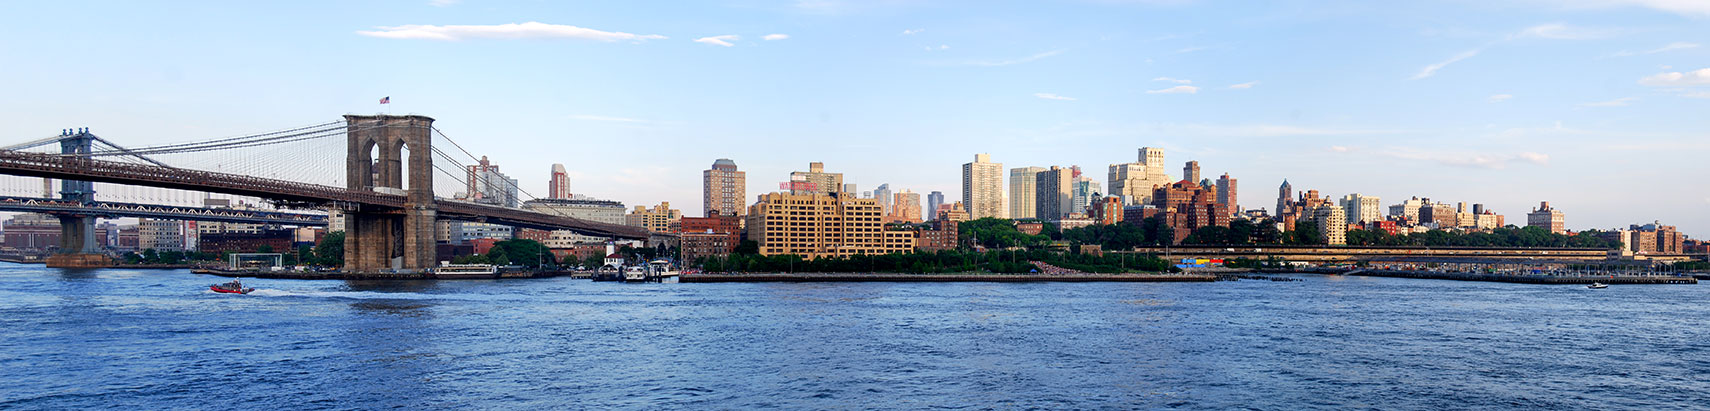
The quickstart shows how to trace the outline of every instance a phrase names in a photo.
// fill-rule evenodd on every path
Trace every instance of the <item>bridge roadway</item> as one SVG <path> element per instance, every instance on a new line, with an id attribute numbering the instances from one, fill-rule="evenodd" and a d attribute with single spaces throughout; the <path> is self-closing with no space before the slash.
<path id="1" fill-rule="evenodd" d="M 0 211 L 17 211 L 64 215 L 95 216 L 107 218 L 132 217 L 221 222 L 292 225 L 299 226 L 327 226 L 328 220 L 327 215 L 223 208 L 213 208 L 110 202 L 83 202 L 51 198 L 15 197 L 0 196 Z"/>
<path id="2" fill-rule="evenodd" d="M 278 180 L 242 175 L 129 163 L 63 155 L 0 150 L 0 174 L 122 184 L 220 193 L 258 197 L 285 201 L 348 207 L 353 206 L 377 212 L 404 209 L 406 196 L 370 191 L 354 190 L 316 184 Z M 649 234 L 642 228 L 596 222 L 535 212 L 460 201 L 436 199 L 438 217 L 449 219 L 477 221 L 543 230 L 568 230 L 584 235 L 630 239 L 647 239 Z"/>

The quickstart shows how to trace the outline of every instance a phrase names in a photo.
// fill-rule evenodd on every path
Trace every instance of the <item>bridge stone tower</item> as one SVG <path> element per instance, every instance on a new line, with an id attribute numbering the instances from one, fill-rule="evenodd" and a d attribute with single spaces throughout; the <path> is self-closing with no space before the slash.
<path id="1" fill-rule="evenodd" d="M 55 215 L 61 222 L 60 254 L 99 254 L 97 243 L 94 238 L 94 227 L 97 217 L 86 215 L 63 215 Z M 91 153 L 94 137 L 85 128 L 66 132 L 65 137 L 60 140 L 61 154 L 87 156 Z M 60 199 L 87 203 L 94 201 L 93 183 L 88 181 L 61 180 Z"/>
<path id="2" fill-rule="evenodd" d="M 414 115 L 400 116 L 382 115 L 366 116 L 346 115 L 348 140 L 347 189 L 405 195 L 406 199 L 403 209 L 374 209 L 352 206 L 345 207 L 345 270 L 349 272 L 374 272 L 386 269 L 413 271 L 434 267 L 436 258 L 435 225 L 437 213 L 433 189 L 431 136 L 433 118 Z M 409 158 L 402 158 L 405 147 L 409 150 Z M 407 172 L 408 187 L 404 187 Z"/>

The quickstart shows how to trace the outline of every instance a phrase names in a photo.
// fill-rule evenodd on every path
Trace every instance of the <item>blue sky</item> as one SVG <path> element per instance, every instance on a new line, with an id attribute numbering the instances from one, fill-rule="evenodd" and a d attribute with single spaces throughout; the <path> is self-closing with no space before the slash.
<path id="1" fill-rule="evenodd" d="M 78 126 L 130 145 L 199 140 L 286 128 L 383 110 L 375 100 L 391 95 L 393 112 L 432 115 L 441 129 L 479 155 L 489 155 L 530 192 L 544 193 L 550 163 L 564 163 L 573 175 L 572 191 L 641 206 L 665 201 L 698 216 L 700 173 L 719 157 L 733 158 L 748 175 L 751 197 L 818 160 L 865 190 L 882 184 L 959 198 L 960 166 L 982 151 L 1008 166 L 1080 165 L 1101 181 L 1108 164 L 1134 161 L 1139 146 L 1165 147 L 1175 177 L 1181 162 L 1197 159 L 1208 177 L 1227 172 L 1240 180 L 1243 207 L 1270 207 L 1281 180 L 1336 196 L 1356 192 L 1381 196 L 1388 205 L 1411 196 L 1485 204 L 1517 223 L 1541 200 L 1565 211 L 1570 229 L 1606 228 L 1661 219 L 1699 237 L 1710 235 L 1710 164 L 1710 2 L 1681 0 L 1289 1 L 1102 0 L 1051 2 L 833 0 L 664 2 L 410 1 L 381 2 L 34 2 L 9 4 L 0 24 L 0 137 L 22 142 Z"/>

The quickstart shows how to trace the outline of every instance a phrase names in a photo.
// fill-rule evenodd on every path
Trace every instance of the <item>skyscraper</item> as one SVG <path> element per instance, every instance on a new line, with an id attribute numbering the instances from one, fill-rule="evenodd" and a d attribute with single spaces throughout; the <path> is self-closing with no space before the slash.
<path id="1" fill-rule="evenodd" d="M 892 212 L 894 198 L 893 194 L 888 185 L 888 182 L 880 185 L 874 190 L 874 198 L 878 200 L 879 205 L 881 206 L 881 215 L 890 215 Z"/>
<path id="2" fill-rule="evenodd" d="M 790 191 L 795 194 L 809 194 L 814 193 L 827 194 L 839 192 L 843 187 L 843 175 L 839 173 L 828 173 L 824 171 L 824 166 L 822 162 L 811 162 L 809 172 L 792 172 Z M 798 187 L 793 183 L 806 183 L 804 187 Z"/>
<path id="3" fill-rule="evenodd" d="M 744 204 L 746 195 L 745 184 L 745 172 L 739 171 L 737 166 L 731 159 L 716 159 L 709 169 L 703 171 L 703 216 L 710 216 L 712 211 L 717 211 L 719 215 L 732 216 L 741 216 L 746 214 L 746 208 Z"/>
<path id="4" fill-rule="evenodd" d="M 905 189 L 904 191 L 895 194 L 892 204 L 892 212 L 890 221 L 913 222 L 921 222 L 922 211 L 920 201 L 920 195 Z"/>
<path id="5" fill-rule="evenodd" d="M 1183 179 L 1187 181 L 1199 184 L 1201 180 L 1199 163 L 1196 161 L 1187 161 L 1184 166 L 1184 175 Z"/>
<path id="6" fill-rule="evenodd" d="M 1037 218 L 1036 211 L 1036 182 L 1037 174 L 1047 169 L 1040 167 L 1024 167 L 1010 169 L 1009 184 L 1009 219 L 1020 219 Z"/>
<path id="7" fill-rule="evenodd" d="M 477 165 L 467 165 L 467 176 L 466 181 L 468 197 L 474 201 L 481 203 L 512 207 L 518 207 L 518 187 L 516 179 L 510 178 L 499 171 L 499 166 L 491 164 L 486 156 L 482 156 Z"/>
<path id="8" fill-rule="evenodd" d="M 1092 205 L 1094 195 L 1102 192 L 1100 184 L 1090 178 L 1083 175 L 1078 166 L 1071 166 L 1072 183 L 1070 207 L 1069 212 L 1076 213 L 1087 213 L 1087 208 Z"/>
<path id="9" fill-rule="evenodd" d="M 944 204 L 944 196 L 942 192 L 938 191 L 932 191 L 927 195 L 928 203 L 925 213 L 930 214 L 924 217 L 928 220 L 933 220 L 937 218 L 937 211 L 942 204 Z"/>
<path id="10" fill-rule="evenodd" d="M 1239 213 L 1241 211 L 1237 201 L 1237 180 L 1231 177 L 1228 173 L 1224 173 L 1216 182 L 1216 190 L 1218 203 L 1225 207 L 1225 214 L 1232 215 Z"/>
<path id="11" fill-rule="evenodd" d="M 1339 205 L 1344 208 L 1345 220 L 1349 223 L 1370 223 L 1383 220 L 1380 201 L 1378 197 L 1355 193 L 1347 195 L 1340 199 Z"/>
<path id="12" fill-rule="evenodd" d="M 962 200 L 973 218 L 1005 218 L 1003 183 L 1003 164 L 990 162 L 989 154 L 976 154 L 975 161 L 963 165 L 962 183 L 963 193 Z"/>
<path id="13" fill-rule="evenodd" d="M 1273 216 L 1280 218 L 1288 210 L 1292 200 L 1292 185 L 1285 179 L 1279 188 L 1276 206 L 1272 213 Z"/>
<path id="14" fill-rule="evenodd" d="M 571 199 L 570 184 L 570 179 L 563 164 L 553 164 L 551 170 L 548 198 L 555 199 Z"/>
<path id="15" fill-rule="evenodd" d="M 1067 169 L 1052 165 L 1050 169 L 1037 173 L 1035 188 L 1035 218 L 1048 221 L 1059 220 L 1068 214 L 1072 205 L 1072 187 L 1073 181 L 1072 170 Z"/>
<path id="16" fill-rule="evenodd" d="M 1347 220 L 1342 207 L 1326 202 L 1312 212 L 1319 232 L 1325 240 L 1327 245 L 1346 245 Z"/>
<path id="17" fill-rule="evenodd" d="M 1122 197 L 1127 204 L 1132 205 L 1149 204 L 1153 202 L 1154 188 L 1165 187 L 1173 183 L 1164 171 L 1164 151 L 1160 148 L 1143 147 L 1139 149 L 1138 162 L 1110 165 L 1108 177 L 1108 194 Z"/>

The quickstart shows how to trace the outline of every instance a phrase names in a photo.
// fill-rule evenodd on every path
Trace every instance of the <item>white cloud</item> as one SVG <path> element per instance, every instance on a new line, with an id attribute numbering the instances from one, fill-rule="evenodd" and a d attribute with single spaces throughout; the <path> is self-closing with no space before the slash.
<path id="1" fill-rule="evenodd" d="M 1172 82 L 1180 84 L 1191 84 L 1192 80 L 1178 79 L 1167 77 L 1157 77 L 1151 81 L 1161 81 Z"/>
<path id="2" fill-rule="evenodd" d="M 1164 89 L 1147 91 L 1148 94 L 1196 94 L 1199 87 L 1184 85 L 1177 86 Z"/>
<path id="3" fill-rule="evenodd" d="M 647 121 L 641 119 L 618 117 L 605 116 L 595 115 L 580 114 L 576 115 L 571 115 L 570 118 L 578 120 L 610 122 L 631 123 L 644 123 Z"/>
<path id="4" fill-rule="evenodd" d="M 1228 86 L 1229 89 L 1249 89 L 1256 85 L 1260 83 L 1259 81 L 1254 81 L 1245 83 L 1235 84 Z"/>
<path id="5" fill-rule="evenodd" d="M 1633 51 L 1623 51 L 1612 54 L 1611 57 L 1623 57 L 1641 55 L 1646 55 L 1662 53 L 1672 51 L 1696 48 L 1701 46 L 1699 44 L 1686 42 L 1674 42 L 1656 49 L 1635 52 Z"/>
<path id="6" fill-rule="evenodd" d="M 1333 152 L 1344 153 L 1353 151 L 1354 149 L 1349 147 L 1343 146 L 1333 146 L 1335 145 L 1329 147 L 1329 150 Z"/>
<path id="7" fill-rule="evenodd" d="M 912 35 L 920 33 L 925 31 L 925 29 L 906 29 L 901 32 L 901 35 Z"/>
<path id="8" fill-rule="evenodd" d="M 1682 72 L 1665 72 L 1642 78 L 1639 82 L 1641 85 L 1673 87 L 1710 85 L 1710 68 L 1702 68 L 1704 69 Z"/>
<path id="9" fill-rule="evenodd" d="M 1433 76 L 1439 70 L 1453 63 L 1475 56 L 1484 50 L 1481 48 L 1467 51 L 1456 55 L 1444 61 L 1426 66 L 1422 70 L 1410 79 L 1414 80 L 1422 79 Z"/>
<path id="10" fill-rule="evenodd" d="M 763 40 L 770 41 L 790 39 L 790 36 L 786 34 L 769 34 L 762 37 Z"/>
<path id="11" fill-rule="evenodd" d="M 430 0 L 429 4 L 436 7 L 446 7 L 460 3 L 461 0 Z"/>
<path id="12" fill-rule="evenodd" d="M 1527 163 L 1539 165 L 1547 165 L 1549 161 L 1549 155 L 1535 152 L 1524 152 L 1512 154 L 1499 154 L 1476 152 L 1456 152 L 1452 153 L 1429 151 L 1407 148 L 1395 148 L 1379 153 L 1380 155 L 1407 160 L 1429 161 L 1444 165 L 1460 167 L 1492 169 L 1502 169 L 1514 163 Z"/>
<path id="13" fill-rule="evenodd" d="M 1493 103 L 1502 102 L 1513 98 L 1513 95 L 1507 94 L 1497 94 L 1488 97 L 1488 102 Z"/>
<path id="14" fill-rule="evenodd" d="M 1012 60 L 977 60 L 960 62 L 953 64 L 962 65 L 992 67 L 1027 63 L 1061 54 L 1062 50 L 1054 50 Z"/>
<path id="15" fill-rule="evenodd" d="M 1072 101 L 1076 100 L 1075 98 L 1048 93 L 1035 93 L 1034 96 L 1042 99 L 1057 100 Z"/>
<path id="16" fill-rule="evenodd" d="M 1572 3 L 1588 6 L 1633 6 L 1649 8 L 1667 12 L 1697 17 L 1710 17 L 1710 2 L 1699 0 L 1580 0 Z M 1554 0 L 1548 3 L 1553 3 L 1561 0 Z"/>
<path id="17" fill-rule="evenodd" d="M 1511 36 L 1513 38 L 1534 38 L 1568 40 L 1604 38 L 1614 34 L 1609 30 L 1592 29 L 1570 26 L 1558 23 L 1550 23 L 1529 27 Z"/>
<path id="18" fill-rule="evenodd" d="M 636 41 L 666 39 L 661 35 L 642 35 L 620 32 L 611 32 L 566 25 L 559 25 L 533 22 L 493 25 L 423 25 L 383 26 L 373 31 L 357 31 L 361 35 L 380 38 L 399 39 L 421 39 L 451 41 L 474 39 L 536 39 L 563 38 L 608 41 Z"/>
<path id="19" fill-rule="evenodd" d="M 740 36 L 736 35 L 720 35 L 718 36 L 713 36 L 700 38 L 693 40 L 694 42 L 708 44 L 717 45 L 725 47 L 730 47 L 735 45 L 730 41 L 735 41 L 740 39 Z"/>
<path id="20" fill-rule="evenodd" d="M 1639 99 L 1636 97 L 1625 97 L 1607 101 L 1586 103 L 1579 104 L 1580 107 L 1610 107 L 1629 106 L 1634 101 Z"/>
<path id="21" fill-rule="evenodd" d="M 1698 92 L 1693 92 L 1681 94 L 1682 97 L 1695 98 L 1710 98 L 1710 91 L 1700 91 Z"/>

